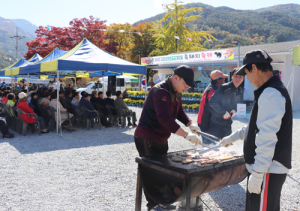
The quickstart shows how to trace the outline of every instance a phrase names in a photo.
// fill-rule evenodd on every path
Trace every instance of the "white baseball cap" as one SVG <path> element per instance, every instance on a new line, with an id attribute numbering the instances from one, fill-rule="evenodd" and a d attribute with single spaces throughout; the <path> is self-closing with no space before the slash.
<path id="1" fill-rule="evenodd" d="M 18 95 L 19 99 L 27 98 L 27 94 L 23 92 L 20 92 Z"/>

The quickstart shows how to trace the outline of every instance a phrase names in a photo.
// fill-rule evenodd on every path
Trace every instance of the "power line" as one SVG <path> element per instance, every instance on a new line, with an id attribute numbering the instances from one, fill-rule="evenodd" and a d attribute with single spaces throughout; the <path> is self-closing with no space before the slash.
<path id="1" fill-rule="evenodd" d="M 16 50 L 16 59 L 18 59 L 18 40 L 25 38 L 27 37 L 23 36 L 19 36 L 18 33 L 18 27 L 16 27 L 16 35 L 9 38 L 15 38 L 16 40 L 16 48 L 15 46 Z"/>

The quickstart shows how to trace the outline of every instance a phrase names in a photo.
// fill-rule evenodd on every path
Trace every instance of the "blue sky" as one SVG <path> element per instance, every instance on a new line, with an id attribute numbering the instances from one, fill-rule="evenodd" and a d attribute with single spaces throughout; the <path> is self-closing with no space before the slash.
<path id="1" fill-rule="evenodd" d="M 75 18 L 80 18 L 87 17 L 91 15 L 107 21 L 108 24 L 113 23 L 125 23 L 127 22 L 132 24 L 137 21 L 154 16 L 165 11 L 160 4 L 166 4 L 173 3 L 174 0 L 106 0 L 53 0 L 49 1 L 41 0 L 21 0 L 7 1 L 2 0 L 0 7 L 0 16 L 9 19 L 25 19 L 37 26 L 44 26 L 48 25 L 60 27 L 68 26 L 70 21 Z M 248 10 L 271 6 L 278 4 L 283 4 L 282 0 L 263 1 L 259 0 L 246 1 L 230 0 L 225 1 L 223 0 L 203 0 L 200 2 L 216 7 L 221 6 L 225 6 L 237 9 Z M 295 3 L 299 4 L 299 0 L 289 0 L 283 3 Z M 183 4 L 201 1 L 189 0 L 185 0 Z"/>

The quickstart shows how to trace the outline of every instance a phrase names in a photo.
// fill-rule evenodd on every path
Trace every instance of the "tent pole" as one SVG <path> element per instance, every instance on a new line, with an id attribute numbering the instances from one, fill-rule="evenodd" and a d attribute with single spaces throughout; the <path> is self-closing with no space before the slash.
<path id="1" fill-rule="evenodd" d="M 145 101 L 146 99 L 147 95 L 146 91 L 147 93 L 147 74 L 146 72 L 145 81 Z"/>
<path id="2" fill-rule="evenodd" d="M 77 89 L 77 85 L 76 80 L 77 76 L 76 78 L 76 72 L 75 75 L 75 87 L 73 88 Z"/>
<path id="3" fill-rule="evenodd" d="M 11 80 L 12 92 L 14 89 L 13 82 L 13 78 L 12 71 L 11 69 Z"/>
<path id="4" fill-rule="evenodd" d="M 139 75 L 139 91 L 143 90 L 142 89 L 142 77 L 143 76 Z"/>
<path id="5" fill-rule="evenodd" d="M 104 74 L 102 70 L 102 79 L 103 77 L 102 86 L 102 91 L 104 94 Z"/>
<path id="6" fill-rule="evenodd" d="M 59 81 L 59 69 L 57 72 L 57 83 L 56 81 L 57 85 L 56 84 L 57 92 L 57 109 L 56 107 L 57 113 L 57 117 L 56 126 L 57 134 L 58 136 L 59 124 L 59 117 L 60 111 L 59 107 L 60 108 L 58 104 L 59 102 L 59 90 L 60 86 Z"/>

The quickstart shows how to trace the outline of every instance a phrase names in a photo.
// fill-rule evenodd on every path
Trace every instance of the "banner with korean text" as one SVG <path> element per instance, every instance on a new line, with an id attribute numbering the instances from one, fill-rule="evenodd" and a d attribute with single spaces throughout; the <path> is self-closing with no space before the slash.
<path id="1" fill-rule="evenodd" d="M 205 51 L 201 51 L 192 53 L 185 53 L 173 55 L 160 56 L 152 57 L 143 57 L 141 60 L 142 65 L 157 65 L 164 64 L 181 63 L 185 64 L 197 62 L 210 61 L 227 60 L 234 59 L 234 50 L 232 49 L 226 49 L 224 50 Z"/>

